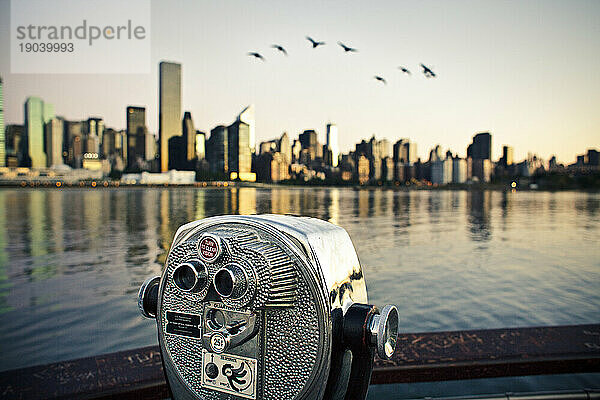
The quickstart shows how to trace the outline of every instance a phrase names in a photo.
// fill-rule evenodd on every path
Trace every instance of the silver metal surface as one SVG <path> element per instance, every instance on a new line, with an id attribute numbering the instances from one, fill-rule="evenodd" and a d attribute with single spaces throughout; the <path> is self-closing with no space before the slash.
<path id="1" fill-rule="evenodd" d="M 248 279 L 242 267 L 235 263 L 231 263 L 226 265 L 217 272 L 213 279 L 215 288 L 218 294 L 223 297 L 226 298 L 238 299 L 242 297 L 246 294 L 248 287 L 247 283 Z"/>
<path id="2" fill-rule="evenodd" d="M 157 316 L 148 310 L 145 309 L 144 305 L 144 301 L 148 293 L 148 290 L 154 286 L 159 284 L 161 277 L 159 276 L 154 276 L 145 280 L 141 286 L 138 292 L 138 307 L 142 315 L 147 318 L 154 318 Z"/>
<path id="3" fill-rule="evenodd" d="M 382 310 L 380 314 L 374 315 L 369 322 L 370 341 L 372 346 L 376 346 L 377 353 L 381 359 L 391 359 L 396 346 L 398 330 L 399 320 L 397 308 L 392 305 L 386 305 Z"/>
<path id="4" fill-rule="evenodd" d="M 174 276 L 175 282 L 179 288 L 185 292 L 197 292 L 205 294 L 207 293 L 209 281 L 208 280 L 208 272 L 205 264 L 201 261 L 197 259 L 190 259 L 176 267 L 174 272 Z M 182 270 L 189 269 L 193 276 L 194 282 L 187 288 L 177 282 L 177 278 L 178 271 Z"/>
<path id="5" fill-rule="evenodd" d="M 256 216 L 224 216 L 208 218 L 179 227 L 171 246 L 159 288 L 157 324 L 159 329 L 159 340 L 167 377 L 175 399 L 230 399 L 239 398 L 284 399 L 322 399 L 330 372 L 332 342 L 332 310 L 339 308 L 344 312 L 354 303 L 368 303 L 363 274 L 353 245 L 345 230 L 327 222 L 310 218 L 275 215 Z M 173 282 L 173 272 L 177 266 L 197 257 L 205 262 L 210 289 L 202 296 L 192 291 L 183 293 Z M 229 296 L 216 292 L 214 283 L 215 273 L 226 269 L 235 287 Z M 352 357 L 343 357 L 341 374 L 349 375 Z M 222 372 L 217 374 L 215 365 L 222 365 Z M 222 364 L 227 360 L 231 360 L 229 365 Z"/>

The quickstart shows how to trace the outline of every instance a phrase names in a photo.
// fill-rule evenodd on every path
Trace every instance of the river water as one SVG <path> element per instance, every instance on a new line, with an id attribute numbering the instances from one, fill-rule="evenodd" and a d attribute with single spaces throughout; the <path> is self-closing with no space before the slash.
<path id="1" fill-rule="evenodd" d="M 167 249 L 177 228 L 186 222 L 220 214 L 290 213 L 320 218 L 344 227 L 352 238 L 366 276 L 370 303 L 399 305 L 402 332 L 595 323 L 600 322 L 600 194 L 580 192 L 423 191 L 357 190 L 342 188 L 233 188 L 211 189 L 181 188 L 113 189 L 0 189 L 0 367 L 0 371 L 156 344 L 156 325 L 142 318 L 137 309 L 137 290 L 146 277 L 161 272 Z M 396 385 L 392 388 L 373 388 L 372 393 L 404 393 L 419 397 L 432 394 L 433 385 Z M 598 374 L 568 377 L 566 386 L 597 384 Z M 545 389 L 543 378 L 516 382 L 531 390 Z M 439 391 L 443 393 L 454 384 L 444 384 Z"/>

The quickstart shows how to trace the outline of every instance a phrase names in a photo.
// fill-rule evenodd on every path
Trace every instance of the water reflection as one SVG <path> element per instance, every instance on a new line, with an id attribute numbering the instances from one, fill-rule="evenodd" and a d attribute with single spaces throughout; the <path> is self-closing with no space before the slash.
<path id="1" fill-rule="evenodd" d="M 327 220 L 348 230 L 365 269 L 372 303 L 400 303 L 406 330 L 486 328 L 520 324 L 571 323 L 599 320 L 600 250 L 600 194 L 588 193 L 539 193 L 531 192 L 358 190 L 342 188 L 260 188 L 240 187 L 216 189 L 170 188 L 145 189 L 57 190 L 0 190 L 0 314 L 8 324 L 0 329 L 0 342 L 14 341 L 15 347 L 5 362 L 18 363 L 24 351 L 31 355 L 22 362 L 31 364 L 40 357 L 51 363 L 58 354 L 67 358 L 67 351 L 51 339 L 62 334 L 90 354 L 101 352 L 95 340 L 82 340 L 92 330 L 107 341 L 102 349 L 114 351 L 152 343 L 156 333 L 150 328 L 147 336 L 136 311 L 134 298 L 140 283 L 149 275 L 160 273 L 170 244 L 179 225 L 213 215 L 268 213 L 305 215 Z M 113 307 L 106 320 L 91 320 L 88 316 L 103 308 Z M 54 312 L 68 313 L 70 324 L 58 329 Z M 35 338 L 36 346 L 19 338 L 27 334 Z M 125 327 L 125 332 L 113 329 L 108 321 Z M 46 331 L 44 338 L 35 336 Z"/>
<path id="2" fill-rule="evenodd" d="M 414 225 L 416 220 L 425 216 L 431 229 L 449 221 L 460 224 L 459 215 L 464 211 L 470 241 L 485 242 L 493 239 L 493 193 L 489 191 L 398 192 L 382 190 L 312 189 L 281 189 L 231 188 L 222 190 L 164 189 L 138 190 L 21 190 L 0 191 L 0 206 L 2 210 L 0 240 L 3 250 L 0 255 L 0 280 L 9 281 L 6 266 L 12 261 L 18 262 L 13 271 L 17 276 L 25 275 L 31 281 L 45 279 L 70 269 L 86 268 L 80 264 L 56 265 L 53 255 L 63 253 L 89 253 L 93 257 L 85 265 L 96 265 L 102 258 L 108 246 L 124 247 L 125 266 L 137 266 L 153 263 L 161 264 L 178 227 L 187 222 L 214 215 L 267 213 L 308 215 L 341 224 L 350 219 L 362 221 L 383 217 L 390 218 L 397 234 L 406 234 L 406 229 Z M 528 197 L 526 204 L 520 204 L 520 211 L 542 215 L 554 222 L 566 206 L 564 194 L 541 194 Z M 570 203 L 576 214 L 592 218 L 584 226 L 592 227 L 597 220 L 600 201 L 597 195 L 581 193 Z M 496 194 L 500 217 L 497 222 L 503 231 L 509 227 L 511 215 L 515 213 L 515 193 L 502 192 Z"/>
<path id="3" fill-rule="evenodd" d="M 480 242 L 490 241 L 491 237 L 490 209 L 491 205 L 491 192 L 487 191 L 469 191 L 467 197 L 467 208 L 469 216 L 468 220 L 468 224 L 472 240 Z"/>

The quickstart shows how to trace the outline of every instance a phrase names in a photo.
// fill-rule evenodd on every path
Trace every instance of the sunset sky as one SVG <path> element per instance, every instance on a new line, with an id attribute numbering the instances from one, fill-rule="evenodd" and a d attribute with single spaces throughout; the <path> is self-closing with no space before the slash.
<path id="1" fill-rule="evenodd" d="M 127 105 L 146 106 L 150 132 L 158 131 L 158 64 L 162 59 L 182 63 L 183 111 L 191 111 L 197 129 L 208 131 L 218 124 L 229 124 L 247 104 L 255 104 L 257 141 L 272 139 L 286 131 L 294 138 L 305 129 L 317 129 L 323 142 L 325 126 L 330 121 L 338 124 L 342 151 L 349 151 L 358 140 L 374 135 L 394 141 L 405 136 L 417 142 L 419 156 L 426 159 L 430 148 L 436 144 L 464 156 L 473 135 L 484 130 L 493 134 L 493 159 L 499 158 L 502 144 L 513 145 L 517 161 L 533 151 L 545 159 L 555 153 L 561 162 L 571 162 L 588 148 L 600 146 L 600 1 L 322 1 L 152 1 L 151 49 L 151 74 L 130 74 L 30 75 L 10 73 L 10 0 L 0 0 L 0 74 L 4 82 L 5 123 L 22 123 L 24 98 L 34 94 L 55 105 L 56 114 L 75 120 L 101 115 L 109 127 L 124 129 Z M 418 66 L 422 61 L 439 75 L 434 79 L 425 79 Z M 358 53 L 344 54 L 337 40 L 359 49 Z M 287 58 L 269 47 L 277 42 L 290 52 Z M 328 43 L 313 50 L 305 35 Z M 263 53 L 266 63 L 247 56 L 248 51 Z M 412 71 L 412 76 L 405 76 L 397 69 L 401 64 Z M 386 86 L 372 79 L 379 74 L 389 82 Z"/>

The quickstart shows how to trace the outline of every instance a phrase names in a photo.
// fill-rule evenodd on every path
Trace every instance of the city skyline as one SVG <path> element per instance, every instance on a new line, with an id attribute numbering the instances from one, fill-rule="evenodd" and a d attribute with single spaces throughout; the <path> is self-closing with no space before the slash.
<path id="1" fill-rule="evenodd" d="M 293 137 L 308 129 L 316 129 L 323 144 L 328 121 L 338 125 L 340 150 L 347 153 L 362 138 L 373 136 L 394 141 L 405 136 L 419 143 L 419 157 L 426 160 L 429 149 L 439 144 L 463 155 L 470 138 L 476 132 L 489 131 L 495 136 L 493 154 L 501 154 L 502 144 L 514 147 L 514 159 L 523 159 L 531 151 L 548 160 L 555 153 L 561 162 L 571 163 L 581 151 L 598 143 L 600 119 L 596 110 L 600 100 L 600 79 L 592 73 L 600 64 L 600 56 L 590 49 L 598 48 L 599 28 L 592 23 L 600 13 L 598 3 L 582 2 L 570 3 L 555 2 L 507 3 L 462 3 L 462 7 L 433 3 L 381 3 L 368 12 L 356 4 L 345 5 L 344 11 L 333 5 L 313 4 L 309 23 L 289 24 L 308 12 L 293 4 L 270 12 L 266 3 L 245 8 L 250 23 L 218 40 L 209 28 L 217 15 L 232 15 L 226 24 L 234 24 L 243 16 L 238 4 L 178 4 L 170 7 L 153 1 L 153 63 L 150 75 L 10 75 L 7 60 L 0 60 L 0 73 L 4 81 L 5 124 L 22 123 L 22 99 L 34 94 L 57 106 L 57 114 L 73 120 L 101 114 L 108 127 L 125 127 L 123 108 L 132 104 L 146 107 L 149 132 L 158 133 L 158 61 L 164 59 L 182 63 L 182 111 L 192 111 L 196 128 L 207 132 L 223 121 L 228 121 L 232 112 L 249 104 L 256 104 L 256 143 L 280 136 L 285 130 Z M 183 23 L 175 29 L 161 20 L 175 13 L 201 15 L 208 25 L 199 28 Z M 395 68 L 404 64 L 415 69 L 420 61 L 432 66 L 439 78 L 427 80 L 420 76 L 405 77 Z M 313 53 L 303 36 L 308 33 L 328 43 Z M 288 59 L 267 48 L 279 38 L 291 55 Z M 334 43 L 340 38 L 360 51 L 347 57 Z M 265 63 L 256 62 L 245 55 L 248 50 L 259 50 L 268 56 Z M 376 85 L 371 75 L 382 70 L 388 81 L 387 87 Z M 9 13 L 2 12 L 2 33 L 8 33 Z M 9 35 L 2 35 L 0 47 L 7 50 Z M 575 71 L 569 60 L 586 67 Z M 0 10 L 9 10 L 8 1 L 2 0 Z"/>

